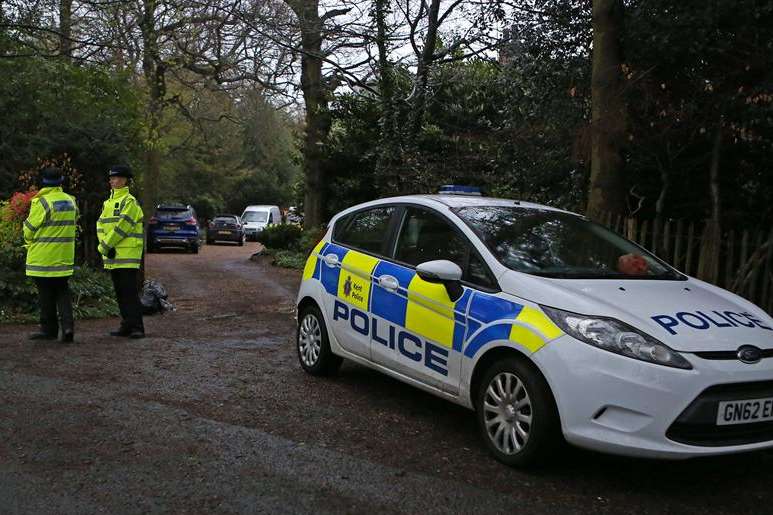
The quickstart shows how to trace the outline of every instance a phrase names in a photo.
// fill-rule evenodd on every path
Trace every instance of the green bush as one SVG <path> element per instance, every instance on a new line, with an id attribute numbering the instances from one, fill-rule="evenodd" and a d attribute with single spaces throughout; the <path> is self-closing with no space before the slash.
<path id="1" fill-rule="evenodd" d="M 263 254 L 272 256 L 274 265 L 286 268 L 302 270 L 309 254 L 325 234 L 325 228 L 311 228 L 302 232 L 300 227 L 292 225 L 270 226 L 259 234 L 258 239 L 266 248 Z"/>
<path id="2" fill-rule="evenodd" d="M 101 318 L 118 315 L 119 313 L 111 278 L 107 272 L 86 267 L 82 267 L 76 270 L 70 281 L 70 286 L 75 317 L 79 319 L 94 318 Z"/>
<path id="3" fill-rule="evenodd" d="M 268 248 L 278 250 L 288 250 L 299 251 L 301 242 L 302 229 L 297 226 L 289 224 L 282 224 L 267 227 L 257 234 L 257 241 Z"/>
<path id="4" fill-rule="evenodd" d="M 286 250 L 279 250 L 274 252 L 273 253 L 274 259 L 273 264 L 280 267 L 301 270 L 304 268 L 306 260 L 306 254 L 298 251 Z"/>
<path id="5" fill-rule="evenodd" d="M 313 227 L 303 231 L 300 241 L 300 249 L 306 256 L 310 253 L 323 237 L 326 231 L 326 229 L 322 227 Z"/>

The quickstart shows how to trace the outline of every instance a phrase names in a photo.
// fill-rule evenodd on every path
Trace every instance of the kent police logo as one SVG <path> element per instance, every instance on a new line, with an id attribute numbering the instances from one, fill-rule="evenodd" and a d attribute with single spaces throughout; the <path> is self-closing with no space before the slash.
<path id="1" fill-rule="evenodd" d="M 343 292 L 346 297 L 349 297 L 351 293 L 352 287 L 352 280 L 350 275 L 348 275 L 346 280 L 343 286 Z"/>

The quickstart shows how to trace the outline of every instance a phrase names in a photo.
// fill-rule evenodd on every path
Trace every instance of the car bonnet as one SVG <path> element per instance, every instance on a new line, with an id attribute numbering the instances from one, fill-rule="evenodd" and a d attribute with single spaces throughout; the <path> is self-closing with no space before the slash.
<path id="1" fill-rule="evenodd" d="M 582 279 L 557 279 L 545 278 L 509 271 L 500 276 L 500 283 L 504 292 L 544 305 L 580 314 L 615 318 L 651 335 L 676 350 L 687 352 L 736 350 L 742 345 L 752 345 L 764 349 L 773 349 L 773 319 L 752 303 L 725 290 L 692 278 L 685 281 L 650 280 Z"/>

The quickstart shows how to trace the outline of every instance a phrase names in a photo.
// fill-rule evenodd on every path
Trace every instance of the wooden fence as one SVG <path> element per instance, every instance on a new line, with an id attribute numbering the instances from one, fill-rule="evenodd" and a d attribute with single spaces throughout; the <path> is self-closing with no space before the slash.
<path id="1" fill-rule="evenodd" d="M 641 220 L 608 214 L 596 220 L 652 252 L 682 272 L 727 289 L 750 300 L 773 315 L 773 228 L 768 222 L 763 229 L 721 230 L 713 221 L 691 222 L 680 220 Z"/>

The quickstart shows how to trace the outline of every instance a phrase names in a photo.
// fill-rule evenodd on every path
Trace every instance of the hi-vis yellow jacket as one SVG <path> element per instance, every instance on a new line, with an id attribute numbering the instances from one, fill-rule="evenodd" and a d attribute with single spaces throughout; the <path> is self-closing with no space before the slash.
<path id="1" fill-rule="evenodd" d="M 143 225 L 143 212 L 136 199 L 129 192 L 129 187 L 112 190 L 109 198 L 104 202 L 102 212 L 97 222 L 97 234 L 99 242 L 98 251 L 102 254 L 105 269 L 128 268 L 140 268 L 144 242 Z M 107 258 L 110 249 L 115 249 L 116 253 L 114 258 Z"/>
<path id="2" fill-rule="evenodd" d="M 26 275 L 34 277 L 65 277 L 73 275 L 76 233 L 76 223 L 78 216 L 78 210 L 75 198 L 63 192 L 62 187 L 45 187 L 32 199 L 28 218 L 23 223 L 25 245 L 27 249 L 26 266 Z"/>

